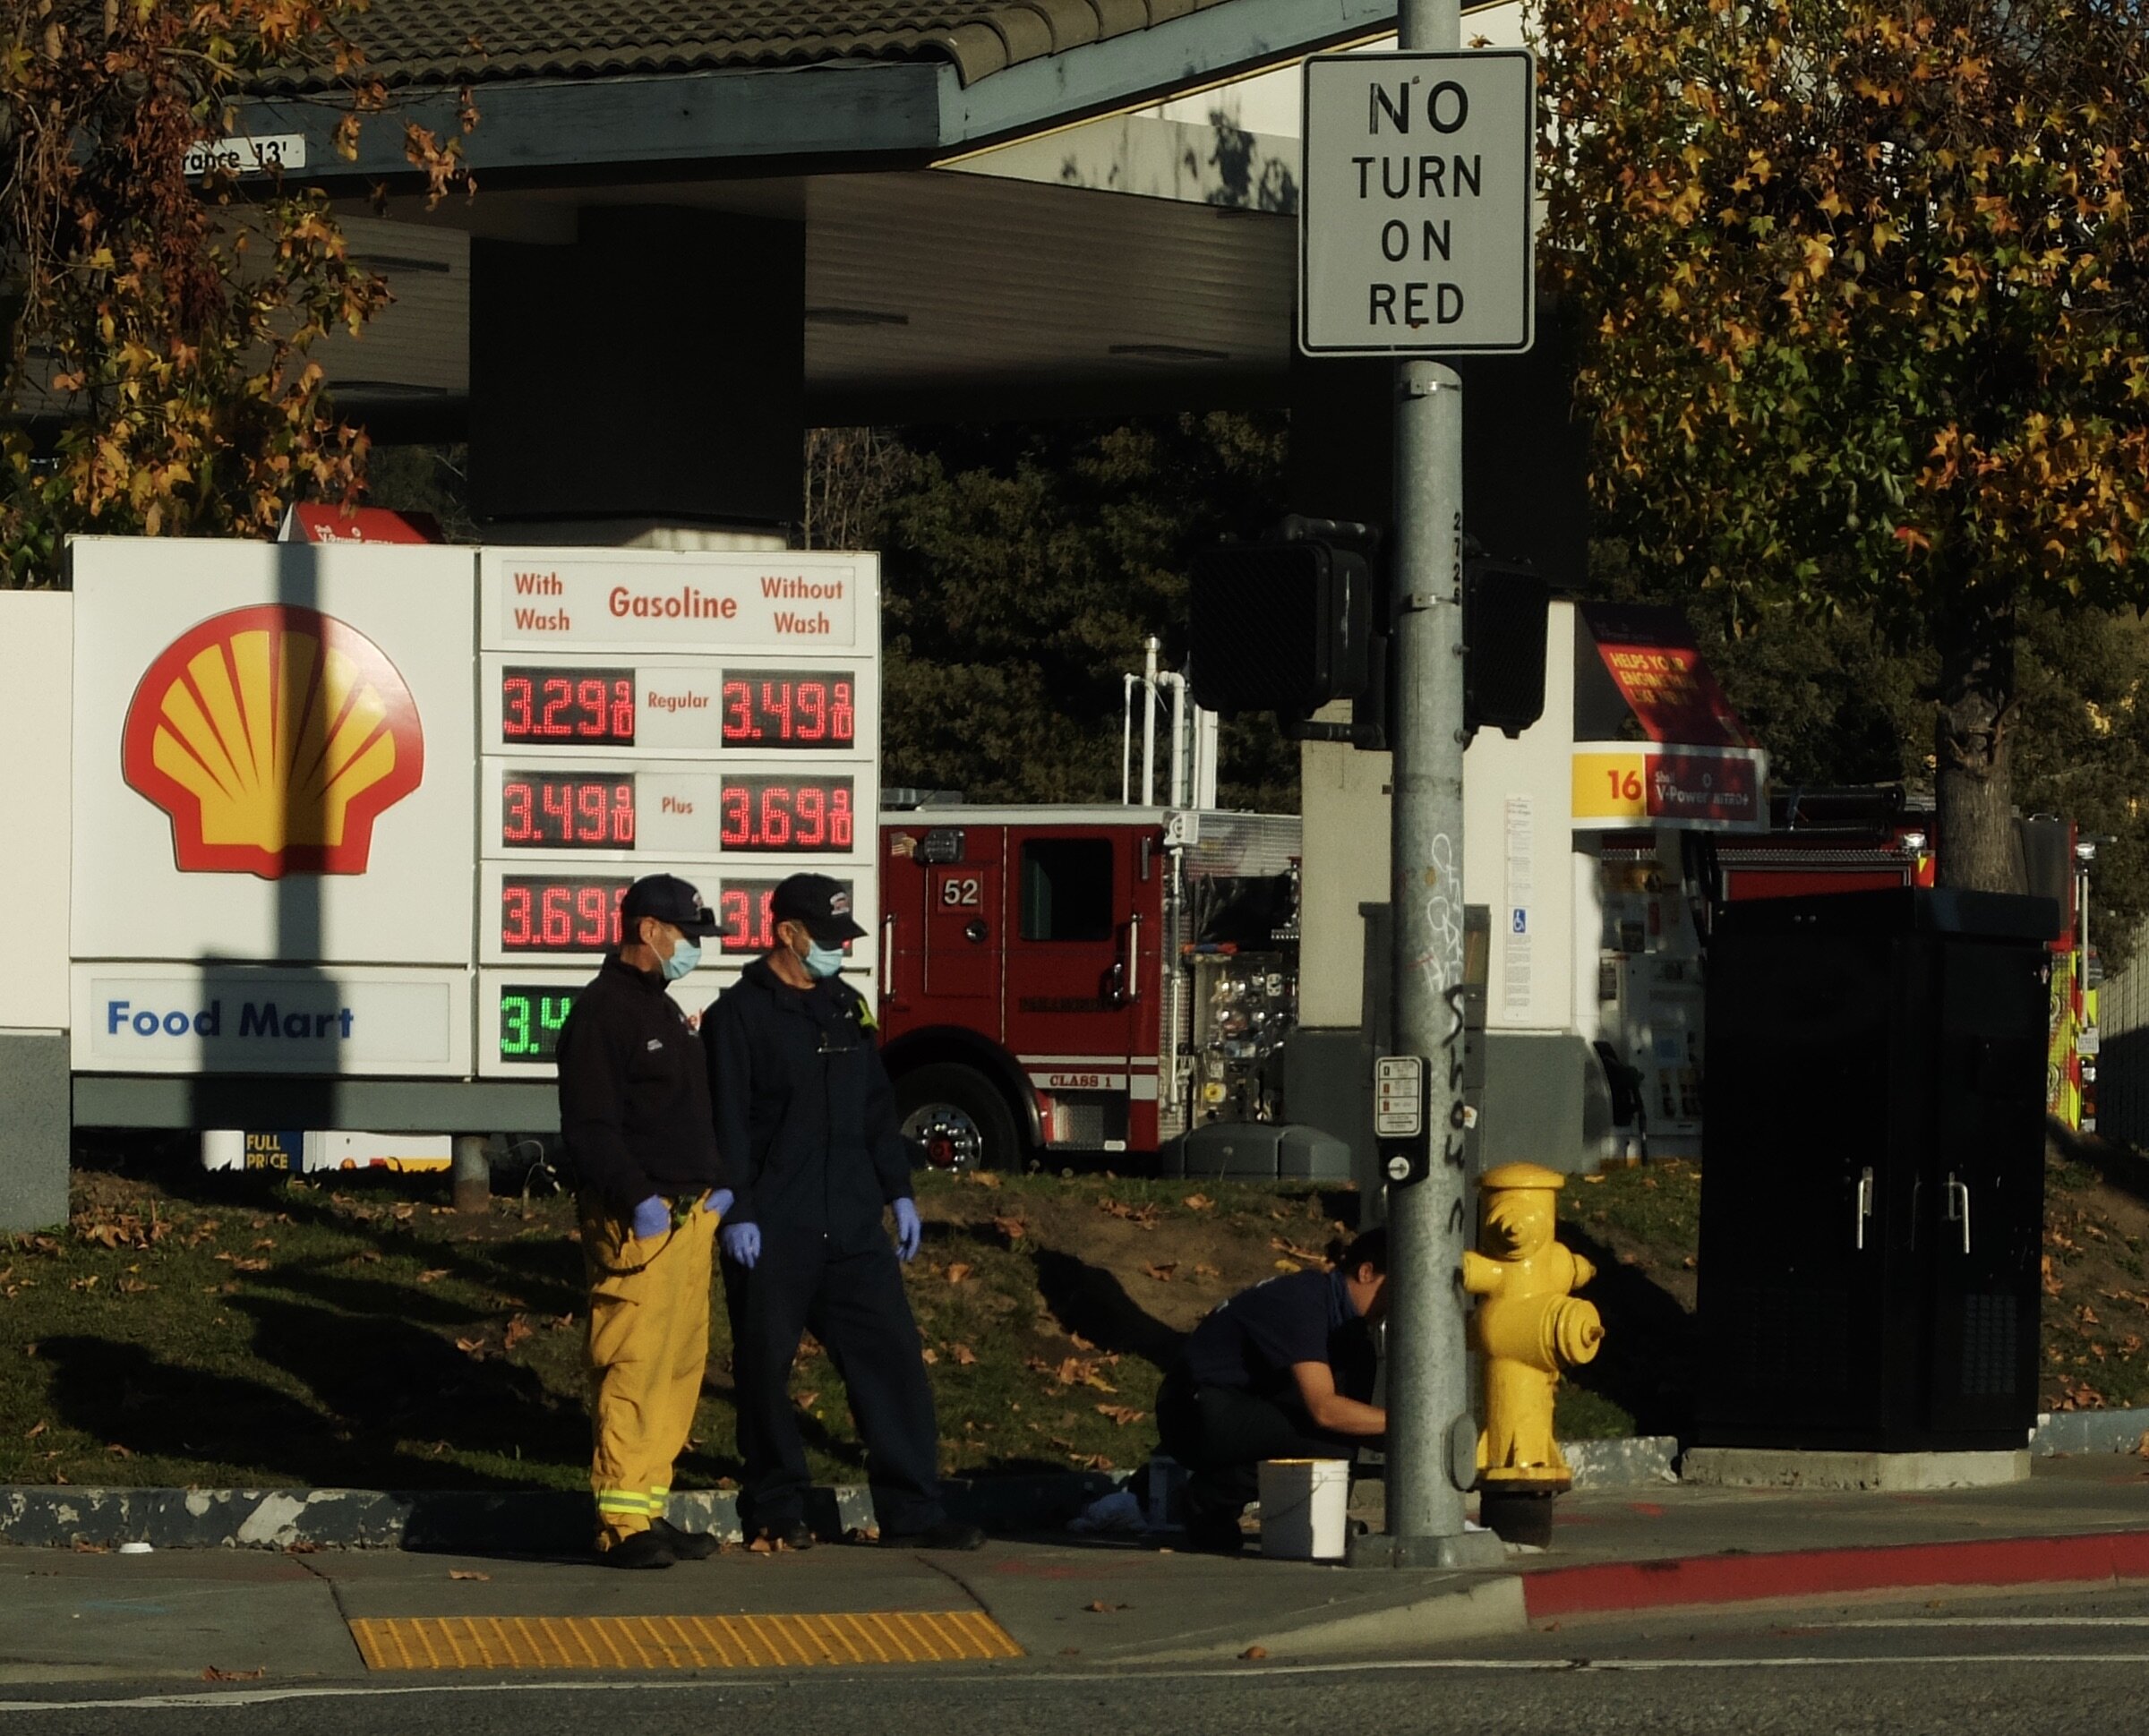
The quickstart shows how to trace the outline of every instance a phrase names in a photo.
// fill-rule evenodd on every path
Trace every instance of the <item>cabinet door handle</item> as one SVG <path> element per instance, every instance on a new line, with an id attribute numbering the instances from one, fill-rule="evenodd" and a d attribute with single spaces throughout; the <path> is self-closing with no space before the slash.
<path id="1" fill-rule="evenodd" d="M 1125 976 L 1122 984 L 1122 995 L 1125 1001 L 1131 1004 L 1140 999 L 1142 991 L 1139 970 L 1141 918 L 1138 913 L 1130 917 L 1128 923 Z"/>
<path id="2" fill-rule="evenodd" d="M 1865 1245 L 1867 1226 L 1873 1210 L 1874 1170 L 1869 1167 L 1863 1170 L 1856 1185 L 1854 1217 L 1854 1238 L 1856 1249 L 1862 1250 Z"/>
<path id="3" fill-rule="evenodd" d="M 893 1000 L 895 994 L 894 966 L 895 948 L 896 913 L 891 911 L 884 914 L 881 938 L 881 994 L 884 998 Z"/>
<path id="4" fill-rule="evenodd" d="M 1947 1218 L 1949 1222 L 1959 1222 L 1961 1227 L 1962 1252 L 1968 1255 L 1972 1246 L 1970 1188 L 1951 1173 L 1947 1181 Z"/>

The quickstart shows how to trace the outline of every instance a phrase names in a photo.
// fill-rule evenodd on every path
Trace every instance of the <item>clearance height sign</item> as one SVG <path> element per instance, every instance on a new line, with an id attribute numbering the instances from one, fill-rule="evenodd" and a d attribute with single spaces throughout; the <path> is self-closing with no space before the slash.
<path id="1" fill-rule="evenodd" d="M 1534 340 L 1532 162 L 1535 139 L 1534 61 L 1526 50 L 1489 50 L 1459 54 L 1331 55 L 1305 62 L 1305 151 L 1300 217 L 1300 346 L 1307 355 L 1407 355 L 1527 351 Z"/>
<path id="2" fill-rule="evenodd" d="M 808 867 L 850 883 L 863 924 L 873 927 L 878 691 L 878 566 L 872 555 L 638 552 L 82 539 L 73 546 L 73 757 L 69 954 L 73 1065 L 90 1072 L 544 1077 L 572 996 L 619 938 L 618 902 L 636 877 L 667 870 L 696 883 L 723 926 L 677 997 L 698 1011 L 768 941 L 767 894 L 784 873 Z"/>

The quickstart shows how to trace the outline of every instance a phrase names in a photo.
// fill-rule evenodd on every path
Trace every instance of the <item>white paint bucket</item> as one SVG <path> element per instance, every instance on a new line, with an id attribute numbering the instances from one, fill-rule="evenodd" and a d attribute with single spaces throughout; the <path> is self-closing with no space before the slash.
<path id="1" fill-rule="evenodd" d="M 1346 1554 L 1349 1463 L 1342 1459 L 1284 1459 L 1263 1461 L 1259 1468 L 1262 1552 L 1265 1557 L 1288 1560 L 1336 1560 Z"/>

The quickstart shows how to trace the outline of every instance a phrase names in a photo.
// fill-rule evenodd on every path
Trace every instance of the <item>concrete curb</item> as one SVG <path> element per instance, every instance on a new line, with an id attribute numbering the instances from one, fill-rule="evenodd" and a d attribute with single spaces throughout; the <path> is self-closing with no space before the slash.
<path id="1" fill-rule="evenodd" d="M 0 1544 L 39 1547 L 109 1546 L 137 1541 L 156 1548 L 395 1549 L 453 1552 L 579 1553 L 589 1546 L 593 1514 L 587 1494 L 547 1491 L 392 1492 L 350 1490 L 194 1490 L 21 1485 L 0 1487 Z M 1109 1475 L 1087 1474 L 949 1481 L 943 1485 L 951 1514 L 1002 1532 L 1057 1528 L 1115 1483 Z M 832 1538 L 874 1523 L 869 1492 L 860 1485 L 815 1489 L 809 1495 L 808 1518 L 818 1535 Z M 696 1490 L 673 1495 L 667 1516 L 684 1528 L 710 1530 L 729 1542 L 741 1539 L 733 1492 Z"/>
<path id="2" fill-rule="evenodd" d="M 2128 1453 L 2136 1452 L 2149 1432 L 2149 1407 L 2041 1415 L 2029 1443 L 2033 1454 L 2043 1457 L 2083 1453 Z"/>
<path id="3" fill-rule="evenodd" d="M 1575 1489 L 1631 1487 L 1679 1481 L 1675 1465 L 1681 1449 L 1675 1437 L 1665 1435 L 1561 1442 L 1561 1451 L 1572 1471 Z"/>
<path id="4" fill-rule="evenodd" d="M 1529 1619 L 1700 1604 L 1712 1605 L 1888 1590 L 1962 1586 L 2110 1583 L 2149 1578 L 2149 1529 L 2077 1535 L 1684 1558 L 1541 1569 L 1524 1575 L 1525 1599 Z"/>
<path id="5" fill-rule="evenodd" d="M 1381 1606 L 1265 1627 L 1259 1620 L 1231 1622 L 1229 1639 L 1191 1634 L 1153 1649 L 1134 1649 L 1114 1655 L 1113 1664 L 1194 1663 L 1237 1659 L 1255 1646 L 1271 1662 L 1304 1661 L 1384 1653 L 1416 1652 L 1424 1647 L 1522 1633 L 1528 1624 L 1523 1577 L 1510 1573 L 1460 1577 L 1429 1586 L 1424 1595 Z"/>

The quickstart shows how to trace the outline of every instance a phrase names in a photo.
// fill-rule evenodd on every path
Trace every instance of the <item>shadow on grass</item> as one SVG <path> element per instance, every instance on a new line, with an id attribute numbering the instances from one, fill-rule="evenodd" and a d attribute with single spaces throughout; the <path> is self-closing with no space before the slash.
<path id="1" fill-rule="evenodd" d="M 1033 1256 L 1040 1293 L 1061 1327 L 1105 1350 L 1140 1356 L 1160 1371 L 1169 1367 L 1185 1337 L 1136 1304 L 1114 1273 L 1062 1252 L 1040 1248 Z"/>
<path id="2" fill-rule="evenodd" d="M 2149 1204 L 2149 1157 L 2130 1146 L 2073 1130 L 2055 1120 L 2048 1120 L 2046 1130 L 2048 1149 L 2068 1162 L 2091 1169 L 2108 1184 Z"/>
<path id="3" fill-rule="evenodd" d="M 1620 1263 L 1616 1253 L 1570 1222 L 1562 1221 L 1561 1240 L 1596 1266 L 1597 1275 L 1580 1294 L 1597 1306 L 1605 1323 L 1605 1341 L 1596 1360 L 1565 1373 L 1563 1379 L 1581 1390 L 1599 1395 L 1631 1415 L 1638 1433 L 1686 1436 L 1691 1432 L 1695 1321 L 1680 1302 L 1638 1269 Z"/>

